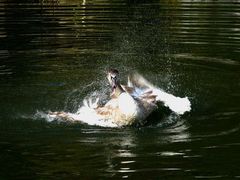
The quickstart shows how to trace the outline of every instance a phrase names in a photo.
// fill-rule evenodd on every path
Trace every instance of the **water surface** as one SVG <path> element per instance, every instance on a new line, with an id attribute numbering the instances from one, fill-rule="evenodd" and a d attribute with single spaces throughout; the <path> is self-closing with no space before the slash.
<path id="1" fill-rule="evenodd" d="M 116 0 L 112 1 L 64 0 L 41 1 L 23 0 L 0 1 L 0 153 L 0 179 L 90 179 L 101 178 L 176 179 L 227 179 L 240 178 L 240 146 L 239 137 L 240 93 L 239 69 L 240 41 L 240 4 L 238 0 L 192 1 L 132 1 Z M 192 104 L 192 111 L 179 118 L 169 113 L 154 114 L 152 123 L 145 127 L 113 128 L 104 128 L 61 122 L 47 122 L 40 112 L 57 111 L 66 111 L 75 112 L 84 98 L 94 92 L 108 93 L 108 87 L 104 72 L 110 67 L 117 67 L 125 80 L 127 72 L 137 71 L 165 91 L 181 97 L 188 96 Z"/>

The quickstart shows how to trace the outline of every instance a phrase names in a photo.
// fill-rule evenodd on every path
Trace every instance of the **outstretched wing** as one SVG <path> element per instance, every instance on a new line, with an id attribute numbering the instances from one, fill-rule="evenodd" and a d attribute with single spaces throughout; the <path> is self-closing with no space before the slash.
<path id="1" fill-rule="evenodd" d="M 88 100 L 84 100 L 83 104 L 84 105 L 80 107 L 79 111 L 75 113 L 63 112 L 49 112 L 48 114 L 51 118 L 55 119 L 59 119 L 72 122 L 78 122 L 85 123 L 90 125 L 94 125 L 106 127 L 117 127 L 118 125 L 111 120 L 110 120 L 112 116 L 114 113 L 114 105 L 113 101 L 110 100 L 107 104 L 107 106 L 100 107 L 97 103 L 98 101 L 97 99 L 94 103 L 91 98 L 87 101 Z"/>
<path id="2" fill-rule="evenodd" d="M 155 101 L 154 100 L 158 102 L 162 102 L 165 106 L 170 108 L 171 110 L 180 115 L 191 110 L 191 104 L 188 98 L 189 97 L 183 97 L 185 98 L 178 97 L 166 92 L 159 88 L 153 85 L 138 73 L 135 73 L 128 76 L 128 85 L 126 89 L 130 89 L 130 91 L 126 90 L 133 96 L 138 97 L 145 99 L 146 99 L 151 102 Z"/>

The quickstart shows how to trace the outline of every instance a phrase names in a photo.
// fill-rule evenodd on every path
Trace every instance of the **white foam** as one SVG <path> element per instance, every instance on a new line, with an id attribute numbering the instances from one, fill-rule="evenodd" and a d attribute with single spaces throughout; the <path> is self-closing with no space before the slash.
<path id="1" fill-rule="evenodd" d="M 56 118 L 57 117 L 53 117 L 49 114 L 42 111 L 37 111 L 34 116 L 33 119 L 45 119 L 46 121 L 51 122 L 55 120 Z"/>

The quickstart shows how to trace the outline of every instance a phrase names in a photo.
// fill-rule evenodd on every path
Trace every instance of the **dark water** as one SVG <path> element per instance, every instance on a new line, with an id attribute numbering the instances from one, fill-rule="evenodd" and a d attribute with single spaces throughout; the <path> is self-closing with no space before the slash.
<path id="1" fill-rule="evenodd" d="M 115 1 L 48 0 L 43 2 L 36 0 L 13 0 L 0 2 L 0 179 L 99 179 L 110 178 L 167 179 L 229 179 L 240 178 L 240 118 L 240 95 L 239 91 L 240 85 L 239 75 L 240 65 L 240 2 L 236 0 L 219 0 L 147 1 L 113 0 Z M 155 115 L 153 124 L 139 128 L 132 127 L 119 129 L 92 127 L 85 125 L 60 122 L 48 122 L 41 116 L 41 112 L 56 111 L 76 111 L 85 96 L 94 91 L 102 92 L 108 88 L 104 71 L 109 67 L 118 67 L 124 79 L 127 73 L 133 70 L 139 72 L 156 85 L 177 96 L 189 96 L 192 104 L 192 111 L 179 118 L 168 115 Z"/>

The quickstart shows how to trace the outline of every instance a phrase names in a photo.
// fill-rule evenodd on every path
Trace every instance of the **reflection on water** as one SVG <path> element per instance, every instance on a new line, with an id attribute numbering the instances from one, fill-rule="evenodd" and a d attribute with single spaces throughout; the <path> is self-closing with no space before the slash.
<path id="1" fill-rule="evenodd" d="M 239 93 L 240 83 L 239 79 L 240 9 L 239 1 L 235 0 L 161 1 L 127 1 L 123 0 L 109 1 L 79 0 L 12 0 L 0 2 L 0 155 L 0 179 L 74 179 L 119 178 L 154 179 L 158 178 L 169 179 L 217 178 L 228 179 L 239 178 L 239 126 Z M 148 126 L 139 128 L 134 127 L 118 129 L 91 127 L 85 125 L 62 122 L 49 123 L 39 116 L 34 116 L 36 112 L 61 111 L 75 111 L 79 106 L 83 98 L 93 93 L 108 94 L 108 87 L 104 71 L 109 67 L 118 67 L 124 80 L 129 71 L 138 71 L 152 82 L 166 91 L 177 96 L 188 96 L 193 104 L 191 112 L 181 117 L 171 114 L 165 109 L 153 115 L 152 122 Z"/>
<path id="2" fill-rule="evenodd" d="M 132 168 L 136 162 L 135 159 L 138 156 L 130 149 L 135 148 L 136 148 L 137 144 L 135 144 L 137 140 L 135 136 L 132 133 L 134 132 L 130 132 L 125 136 L 124 136 L 116 141 L 114 137 L 113 141 L 114 140 L 115 141 L 114 143 L 118 148 L 113 151 L 111 149 L 108 153 L 108 157 L 107 160 L 108 168 L 105 170 L 108 172 L 114 174 L 112 175 L 116 175 L 116 173 L 120 173 L 123 179 L 128 177 L 128 173 L 136 172 L 137 170 Z M 120 159 L 120 161 L 118 165 L 115 164 L 116 159 Z"/>

